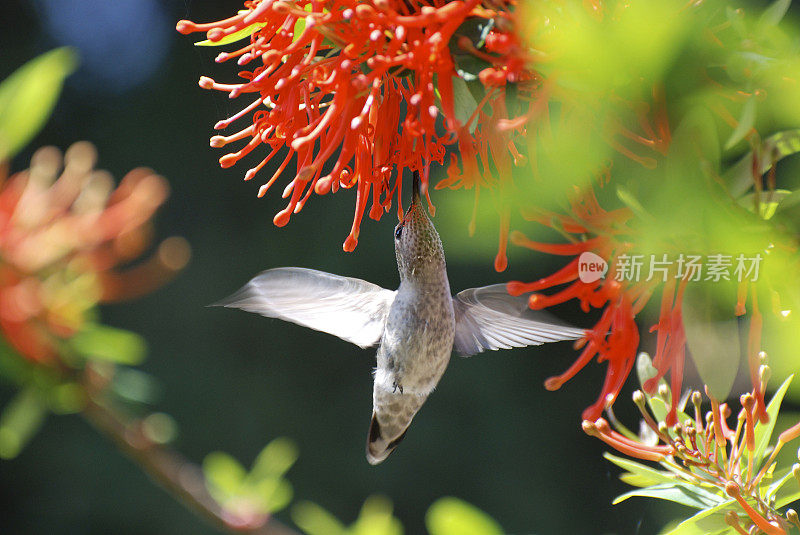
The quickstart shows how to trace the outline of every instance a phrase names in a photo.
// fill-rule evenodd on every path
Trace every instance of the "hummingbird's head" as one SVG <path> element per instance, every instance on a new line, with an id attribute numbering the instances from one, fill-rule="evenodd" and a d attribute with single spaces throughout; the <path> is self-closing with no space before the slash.
<path id="1" fill-rule="evenodd" d="M 403 218 L 395 228 L 394 235 L 396 256 L 401 280 L 411 279 L 416 280 L 440 277 L 445 271 L 445 261 L 441 241 L 437 232 L 429 218 L 421 199 L 418 173 L 414 172 L 413 195 L 411 205 L 405 213 Z"/>

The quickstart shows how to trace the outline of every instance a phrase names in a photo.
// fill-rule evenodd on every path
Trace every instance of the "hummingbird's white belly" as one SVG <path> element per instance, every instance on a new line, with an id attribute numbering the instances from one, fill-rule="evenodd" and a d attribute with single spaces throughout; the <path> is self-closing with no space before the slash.
<path id="1" fill-rule="evenodd" d="M 446 281 L 444 285 L 428 286 L 422 289 L 401 288 L 390 309 L 380 346 L 377 353 L 377 367 L 375 375 L 375 387 L 387 391 L 408 394 L 427 395 L 433 390 L 443 374 L 449 361 L 453 345 L 455 326 L 452 298 Z"/>

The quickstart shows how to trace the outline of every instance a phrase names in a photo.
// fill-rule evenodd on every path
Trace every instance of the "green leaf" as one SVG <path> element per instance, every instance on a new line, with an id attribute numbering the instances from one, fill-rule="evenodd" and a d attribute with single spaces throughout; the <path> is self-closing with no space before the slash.
<path id="1" fill-rule="evenodd" d="M 758 205 L 759 211 L 759 216 L 766 221 L 774 216 L 778 209 L 785 201 L 789 200 L 791 205 L 800 202 L 800 194 L 787 190 L 778 189 L 771 192 L 763 192 L 758 195 L 759 201 Z M 738 204 L 751 211 L 754 211 L 756 193 L 752 192 L 743 196 L 737 200 Z"/>
<path id="2" fill-rule="evenodd" d="M 618 198 L 640 218 L 646 220 L 652 220 L 652 217 L 647 212 L 639 201 L 630 191 L 622 186 L 617 186 L 616 191 Z"/>
<path id="3" fill-rule="evenodd" d="M 430 535 L 502 535 L 503 531 L 499 524 L 487 514 L 474 506 L 454 497 L 443 497 L 432 504 L 426 514 L 425 522 Z"/>
<path id="4" fill-rule="evenodd" d="M 729 193 L 736 198 L 742 195 L 753 186 L 753 162 L 755 157 L 758 164 L 757 174 L 762 175 L 784 157 L 800 152 L 800 129 L 793 129 L 774 134 L 765 139 L 754 151 L 750 151 L 732 166 L 725 171 L 722 176 L 723 180 L 728 186 Z"/>
<path id="5" fill-rule="evenodd" d="M 253 467 L 248 477 L 256 478 L 273 477 L 279 477 L 286 473 L 289 469 L 296 461 L 298 457 L 298 451 L 294 442 L 287 438 L 281 437 L 273 440 L 265 447 L 261 451 L 254 462 Z"/>
<path id="6" fill-rule="evenodd" d="M 313 502 L 304 501 L 295 505 L 291 511 L 291 517 L 295 524 L 304 532 L 308 535 L 345 535 L 346 531 L 345 526 L 329 512 Z"/>
<path id="7" fill-rule="evenodd" d="M 155 402 L 159 397 L 161 392 L 158 384 L 154 378 L 147 374 L 138 370 L 130 368 L 116 368 L 113 374 L 111 388 L 114 394 L 127 401 L 136 403 L 149 404 Z"/>
<path id="8" fill-rule="evenodd" d="M 725 144 L 724 149 L 729 150 L 744 138 L 754 126 L 756 117 L 756 100 L 755 96 L 753 96 L 747 100 L 743 107 L 739 121 L 736 127 Z"/>
<path id="9" fill-rule="evenodd" d="M 240 493 L 246 472 L 239 462 L 227 453 L 221 452 L 212 452 L 205 457 L 202 464 L 202 470 L 206 479 L 207 487 L 210 493 L 218 502 L 223 503 L 232 497 L 236 496 Z"/>
<path id="10" fill-rule="evenodd" d="M 667 472 L 657 470 L 650 467 L 634 461 L 616 456 L 609 453 L 604 453 L 603 457 L 614 464 L 640 477 L 645 480 L 650 482 L 645 485 L 638 486 L 647 486 L 664 483 L 669 484 L 675 482 L 674 476 Z"/>
<path id="11" fill-rule="evenodd" d="M 49 408 L 53 412 L 59 414 L 70 414 L 79 412 L 85 406 L 86 396 L 85 391 L 80 384 L 71 382 L 57 384 L 49 390 L 47 398 Z"/>
<path id="12" fill-rule="evenodd" d="M 770 27 L 775 26 L 781 21 L 791 4 L 791 0 L 776 0 L 768 7 L 764 11 L 759 18 L 758 25 L 760 31 L 766 30 Z"/>
<path id="13" fill-rule="evenodd" d="M 0 458 L 9 459 L 16 457 L 35 434 L 41 426 L 47 413 L 47 405 L 40 392 L 35 387 L 29 387 L 19 392 L 4 408 L 0 417 Z"/>
<path id="14" fill-rule="evenodd" d="M 619 479 L 623 482 L 630 486 L 642 488 L 650 486 L 656 484 L 648 477 L 628 472 L 625 472 L 619 475 Z"/>
<path id="15" fill-rule="evenodd" d="M 728 529 L 724 519 L 724 515 L 728 509 L 738 507 L 734 499 L 729 499 L 713 507 L 701 511 L 682 522 L 676 527 L 663 535 L 707 535 L 726 532 Z"/>
<path id="16" fill-rule="evenodd" d="M 767 413 L 769 416 L 769 421 L 765 424 L 759 421 L 755 426 L 755 443 L 754 458 L 758 461 L 762 460 L 765 453 L 773 432 L 782 400 L 794 376 L 790 375 L 781 385 L 775 393 L 767 406 Z"/>
<path id="17" fill-rule="evenodd" d="M 85 358 L 91 360 L 101 360 L 113 362 L 118 364 L 133 365 L 139 364 L 144 360 L 146 353 L 146 343 L 142 337 L 132 332 L 103 325 L 97 324 L 88 326 L 70 339 L 68 343 L 71 348 Z"/>
<path id="18" fill-rule="evenodd" d="M 800 190 L 795 190 L 786 195 L 781 198 L 776 211 L 778 213 L 782 212 L 799 204 L 800 204 Z M 784 190 L 776 190 L 779 191 L 786 191 Z"/>
<path id="19" fill-rule="evenodd" d="M 461 78 L 457 77 L 452 78 L 454 105 L 455 118 L 463 125 L 468 121 L 477 108 L 478 103 L 469 88 L 466 82 Z M 477 119 L 470 126 L 470 133 L 474 133 L 478 123 Z"/>
<path id="20" fill-rule="evenodd" d="M 784 507 L 800 499 L 800 490 L 795 486 L 784 487 L 779 488 L 775 496 L 775 507 L 777 508 Z"/>
<path id="21" fill-rule="evenodd" d="M 256 499 L 261 507 L 262 513 L 274 513 L 286 507 L 291 501 L 293 497 L 293 489 L 290 483 L 284 479 L 280 478 L 266 478 L 258 481 L 247 489 L 244 494 Z"/>
<path id="22" fill-rule="evenodd" d="M 739 368 L 741 357 L 737 321 L 729 319 L 732 315 L 731 304 L 736 302 L 736 285 L 725 281 L 707 282 L 690 284 L 686 286 L 683 303 L 683 323 L 688 347 L 701 379 L 715 398 L 722 400 L 728 396 Z"/>
<path id="23" fill-rule="evenodd" d="M 652 360 L 647 352 L 640 352 L 636 361 L 636 371 L 641 390 L 646 382 L 657 375 L 658 371 L 652 364 Z M 665 382 L 662 378 L 658 383 Z"/>
<path id="24" fill-rule="evenodd" d="M 4 338 L 0 337 L 0 376 L 11 382 L 19 385 L 28 383 L 35 370 L 33 363 L 23 357 L 14 349 L 10 346 Z"/>
<path id="25" fill-rule="evenodd" d="M 19 68 L 0 84 L 0 161 L 6 160 L 13 156 L 35 136 L 49 117 L 61 91 L 65 78 L 74 71 L 77 65 L 77 55 L 71 48 L 58 48 L 37 57 Z"/>
<path id="26" fill-rule="evenodd" d="M 678 484 L 673 481 L 672 483 L 656 485 L 645 488 L 637 489 L 631 491 L 623 494 L 615 498 L 612 504 L 615 505 L 629 498 L 637 496 L 660 499 L 670 501 L 698 509 L 703 509 L 717 505 L 724 499 L 697 487 L 686 484 Z"/>
<path id="27" fill-rule="evenodd" d="M 791 469 L 785 469 L 784 474 L 776 479 L 773 483 L 769 485 L 765 494 L 764 495 L 764 499 L 768 502 L 771 496 L 776 495 L 779 490 L 788 482 L 795 479 Z M 761 486 L 762 490 L 764 488 L 763 481 Z"/>
<path id="28" fill-rule="evenodd" d="M 218 41 L 210 41 L 208 39 L 194 43 L 197 46 L 205 46 L 210 47 L 226 45 L 241 40 L 250 36 L 250 35 L 266 25 L 263 23 L 255 23 L 251 25 L 224 37 Z"/>

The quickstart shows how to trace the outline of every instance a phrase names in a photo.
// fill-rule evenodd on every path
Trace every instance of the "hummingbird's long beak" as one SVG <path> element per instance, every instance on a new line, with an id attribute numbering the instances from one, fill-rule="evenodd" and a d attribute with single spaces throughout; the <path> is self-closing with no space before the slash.
<path id="1" fill-rule="evenodd" d="M 420 192 L 420 175 L 418 170 L 413 171 L 412 186 L 412 206 L 419 204 L 421 195 Z"/>

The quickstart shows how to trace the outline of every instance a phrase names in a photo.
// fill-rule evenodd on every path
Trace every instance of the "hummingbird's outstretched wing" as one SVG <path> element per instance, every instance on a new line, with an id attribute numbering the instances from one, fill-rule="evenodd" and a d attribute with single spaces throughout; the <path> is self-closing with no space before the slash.
<path id="1" fill-rule="evenodd" d="M 484 351 L 543 344 L 549 342 L 578 339 L 585 335 L 585 330 L 551 323 L 546 319 L 546 314 L 528 309 L 528 296 L 509 296 L 504 283 L 485 287 L 468 289 L 457 294 L 453 299 L 456 325 L 455 332 L 454 350 L 463 356 L 473 355 Z"/>
<path id="2" fill-rule="evenodd" d="M 295 267 L 270 269 L 259 274 L 233 295 L 213 305 L 239 309 L 281 319 L 334 335 L 362 347 L 368 347 L 380 342 L 389 308 L 394 299 L 396 292 L 359 279 L 339 276 L 315 270 Z"/>

